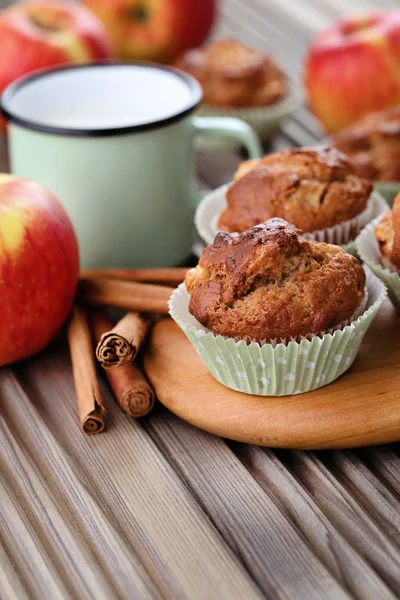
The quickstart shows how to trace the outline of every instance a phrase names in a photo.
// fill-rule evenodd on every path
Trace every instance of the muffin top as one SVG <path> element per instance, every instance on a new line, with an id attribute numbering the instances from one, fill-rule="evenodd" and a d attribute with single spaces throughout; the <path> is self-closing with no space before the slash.
<path id="1" fill-rule="evenodd" d="M 375 235 L 379 245 L 382 256 L 386 257 L 390 263 L 400 270 L 400 194 L 398 194 L 394 201 L 393 208 L 385 214 L 378 224 L 375 229 Z"/>
<path id="2" fill-rule="evenodd" d="M 222 39 L 212 43 L 205 48 L 201 48 L 188 51 L 176 60 L 174 65 L 190 74 L 197 79 L 203 90 L 203 102 L 221 107 L 250 107 L 271 105 L 281 99 L 287 92 L 287 84 L 285 75 L 271 59 L 261 52 L 253 50 L 232 39 Z"/>
<path id="3" fill-rule="evenodd" d="M 336 135 L 332 140 L 335 147 L 351 156 L 355 163 L 359 175 L 373 180 L 386 181 L 400 181 L 400 105 L 381 112 L 368 115 L 360 121 Z"/>
<path id="4" fill-rule="evenodd" d="M 218 224 L 219 229 L 231 232 L 242 232 L 257 224 L 274 217 L 280 217 L 293 224 L 304 232 L 309 232 L 330 227 L 351 219 L 360 214 L 365 208 L 372 189 L 371 182 L 356 175 L 353 163 L 343 154 L 332 148 L 314 149 L 303 148 L 283 151 L 268 155 L 261 159 L 243 162 L 235 175 L 235 181 L 229 188 L 227 194 L 227 208 L 222 212 Z"/>
<path id="5" fill-rule="evenodd" d="M 261 342 L 279 338 L 296 337 L 327 330 L 350 318 L 358 308 L 364 295 L 365 275 L 359 261 L 339 247 L 328 244 L 300 240 L 296 228 L 281 219 L 276 218 L 256 226 L 241 234 L 221 232 L 216 236 L 214 243 L 203 251 L 198 266 L 188 272 L 185 281 L 190 296 L 189 311 L 202 324 L 216 334 Z"/>

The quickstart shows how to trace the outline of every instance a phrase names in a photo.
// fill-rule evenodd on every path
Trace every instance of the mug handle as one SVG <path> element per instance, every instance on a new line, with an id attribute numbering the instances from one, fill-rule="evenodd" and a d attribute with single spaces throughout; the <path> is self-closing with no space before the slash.
<path id="1" fill-rule="evenodd" d="M 258 137 L 254 130 L 246 123 L 238 118 L 224 117 L 193 117 L 192 121 L 194 129 L 194 135 L 217 135 L 235 139 L 239 141 L 247 150 L 250 159 L 254 159 L 261 158 L 264 154 Z"/>
<path id="2" fill-rule="evenodd" d="M 224 117 L 192 117 L 193 135 L 218 135 L 232 138 L 239 141 L 247 150 L 250 159 L 257 159 L 262 157 L 264 153 L 259 139 L 254 130 L 246 123 L 238 118 Z M 193 198 L 194 206 L 198 205 L 204 195 L 194 191 Z"/>

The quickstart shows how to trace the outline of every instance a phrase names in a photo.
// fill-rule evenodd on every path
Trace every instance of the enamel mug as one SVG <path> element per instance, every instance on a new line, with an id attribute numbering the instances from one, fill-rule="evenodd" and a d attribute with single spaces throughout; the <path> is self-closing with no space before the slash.
<path id="1" fill-rule="evenodd" d="M 89 65 L 69 66 L 39 72 L 21 79 L 7 88 L 2 97 L 2 111 L 8 122 L 8 137 L 12 173 L 43 184 L 57 196 L 67 210 L 77 233 L 82 267 L 115 267 L 170 266 L 180 264 L 190 255 L 193 242 L 193 216 L 195 207 L 193 142 L 196 135 L 218 134 L 237 139 L 247 148 L 250 158 L 258 158 L 262 152 L 258 139 L 250 127 L 240 120 L 227 118 L 196 117 L 192 114 L 201 101 L 201 88 L 193 78 L 177 70 L 149 63 L 98 63 Z"/>

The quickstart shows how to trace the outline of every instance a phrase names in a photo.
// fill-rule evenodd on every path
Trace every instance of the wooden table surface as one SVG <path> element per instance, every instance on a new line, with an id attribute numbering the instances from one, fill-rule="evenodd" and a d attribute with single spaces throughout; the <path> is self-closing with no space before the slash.
<path id="1" fill-rule="evenodd" d="M 103 386 L 110 420 L 106 433 L 88 438 L 79 430 L 73 382 L 67 349 L 62 347 L 16 367 L 0 371 L 0 598 L 4 600 L 113 599 L 163 598 L 197 600 L 260 598 L 304 600 L 355 598 L 376 600 L 400 597 L 400 459 L 396 445 L 352 451 L 307 452 L 277 451 L 230 443 L 189 426 L 159 406 L 151 416 L 139 422 L 126 418 Z M 217 34 L 232 34 L 244 42 L 271 51 L 294 79 L 300 81 L 303 52 L 315 33 L 345 11 L 372 8 L 372 1 L 362 0 L 224 0 Z M 269 149 L 313 143 L 321 136 L 320 129 L 304 107 L 283 125 Z M 230 180 L 239 157 L 198 156 L 199 174 L 202 187 L 214 187 Z M 375 0 L 374 7 L 396 5 L 396 1 Z"/>

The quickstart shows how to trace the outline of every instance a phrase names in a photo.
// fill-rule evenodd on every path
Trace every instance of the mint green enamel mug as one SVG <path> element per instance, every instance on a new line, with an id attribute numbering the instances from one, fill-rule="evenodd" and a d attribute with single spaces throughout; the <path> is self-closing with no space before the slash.
<path id="1" fill-rule="evenodd" d="M 103 63 L 60 68 L 39 72 L 19 80 L 7 88 L 2 97 L 2 111 L 8 121 L 8 136 L 12 173 L 40 183 L 52 191 L 61 201 L 69 214 L 77 233 L 83 267 L 169 266 L 179 264 L 190 255 L 193 239 L 193 217 L 195 205 L 193 151 L 193 139 L 198 134 L 220 134 L 239 140 L 246 147 L 251 158 L 262 156 L 258 139 L 249 126 L 237 119 L 193 117 L 192 113 L 201 100 L 201 89 L 194 79 L 179 71 L 163 66 L 144 63 Z"/>

